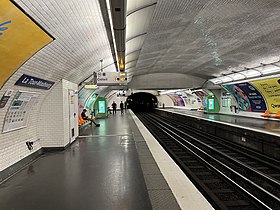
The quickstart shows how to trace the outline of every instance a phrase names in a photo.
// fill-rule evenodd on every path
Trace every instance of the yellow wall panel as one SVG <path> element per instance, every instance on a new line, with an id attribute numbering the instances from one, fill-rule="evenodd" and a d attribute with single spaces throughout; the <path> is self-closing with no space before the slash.
<path id="1" fill-rule="evenodd" d="M 275 113 L 278 111 L 280 111 L 280 78 L 273 78 L 269 79 L 261 80 L 250 82 L 250 83 L 258 89 L 262 94 L 265 98 L 270 112 Z"/>
<path id="2" fill-rule="evenodd" d="M 35 23 L 14 4 L 8 0 L 1 0 L 0 3 L 0 68 L 0 86 L 1 88 L 8 78 L 23 64 L 34 54 L 53 40 L 50 36 Z"/>

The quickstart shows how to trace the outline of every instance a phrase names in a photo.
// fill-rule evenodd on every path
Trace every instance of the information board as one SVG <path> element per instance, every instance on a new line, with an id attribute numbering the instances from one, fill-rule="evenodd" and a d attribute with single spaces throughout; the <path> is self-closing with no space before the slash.
<path id="1" fill-rule="evenodd" d="M 97 75 L 97 85 L 100 86 L 124 85 L 127 85 L 127 76 L 126 72 L 98 72 Z"/>
<path id="2" fill-rule="evenodd" d="M 18 92 L 14 98 L 5 117 L 3 129 L 3 133 L 14 130 L 22 128 L 27 126 L 28 118 L 30 114 L 31 110 L 39 95 L 39 94 L 27 92 Z"/>

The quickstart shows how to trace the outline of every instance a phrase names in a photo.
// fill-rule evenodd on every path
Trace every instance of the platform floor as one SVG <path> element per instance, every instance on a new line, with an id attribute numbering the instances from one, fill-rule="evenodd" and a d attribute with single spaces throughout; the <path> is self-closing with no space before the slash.
<path id="1" fill-rule="evenodd" d="M 269 120 L 256 118 L 230 115 L 220 114 L 205 114 L 205 113 L 201 111 L 191 110 L 176 108 L 167 108 L 163 109 L 160 109 L 160 110 L 178 113 L 197 118 L 203 119 L 233 126 L 247 129 L 252 130 L 259 132 L 264 132 L 269 134 L 272 135 L 280 136 L 280 119 L 279 121 L 273 120 Z"/>
<path id="2" fill-rule="evenodd" d="M 141 134 L 128 111 L 123 115 L 118 114 L 105 119 L 98 120 L 101 126 L 97 127 L 91 125 L 87 125 L 81 129 L 79 138 L 68 148 L 64 151 L 45 154 L 3 183 L 0 184 L 0 210 L 7 210 L 89 210 L 135 210 L 164 209 L 176 210 L 180 208 L 167 183 L 163 177 Z"/>

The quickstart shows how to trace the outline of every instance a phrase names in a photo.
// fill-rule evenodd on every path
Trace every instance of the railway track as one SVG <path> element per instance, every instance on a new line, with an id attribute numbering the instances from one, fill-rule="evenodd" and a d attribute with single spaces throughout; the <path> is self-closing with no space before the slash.
<path id="1" fill-rule="evenodd" d="M 279 161 L 275 160 L 219 138 L 205 133 L 197 129 L 188 127 L 181 122 L 154 114 L 150 113 L 136 113 L 139 118 L 165 149 L 173 158 L 181 168 L 194 183 L 216 209 L 280 209 L 280 166 Z"/>

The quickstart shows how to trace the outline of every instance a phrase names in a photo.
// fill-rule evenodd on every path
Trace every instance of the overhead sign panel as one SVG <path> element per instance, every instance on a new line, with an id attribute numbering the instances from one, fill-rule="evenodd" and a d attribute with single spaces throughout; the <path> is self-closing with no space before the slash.
<path id="1" fill-rule="evenodd" d="M 49 35 L 35 23 L 23 12 L 15 5 L 9 0 L 1 0 L 0 3 L 0 59 L 0 89 L 3 85 L 16 70 L 22 65 L 34 54 L 53 40 L 53 38 Z"/>
<path id="2" fill-rule="evenodd" d="M 98 72 L 97 77 L 97 85 L 100 86 L 110 86 L 123 85 L 127 85 L 127 74 L 124 72 Z"/>

